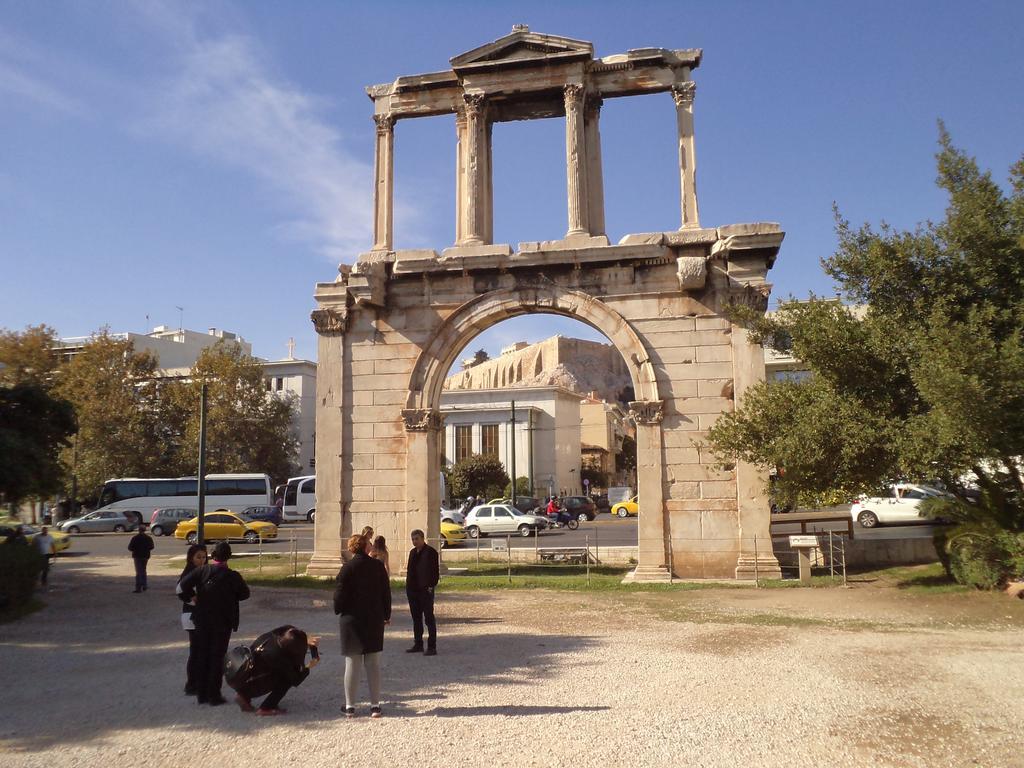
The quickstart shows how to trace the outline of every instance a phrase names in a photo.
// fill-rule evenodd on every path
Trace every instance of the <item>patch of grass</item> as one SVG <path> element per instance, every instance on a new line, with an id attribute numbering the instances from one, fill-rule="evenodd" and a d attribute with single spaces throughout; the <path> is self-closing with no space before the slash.
<path id="1" fill-rule="evenodd" d="M 333 590 L 335 585 L 334 580 L 302 575 L 293 577 L 289 574 L 269 574 L 265 572 L 263 575 L 257 574 L 246 575 L 246 581 L 249 586 L 255 586 L 277 588 L 296 588 L 318 590 Z"/>
<path id="2" fill-rule="evenodd" d="M 46 604 L 42 601 L 36 598 L 32 598 L 27 602 L 8 611 L 0 611 L 0 624 L 4 624 L 11 623 L 26 617 L 44 608 Z"/>
<path id="3" fill-rule="evenodd" d="M 903 567 L 894 567 L 873 572 L 879 579 L 892 584 L 899 589 L 918 594 L 931 594 L 974 593 L 978 591 L 958 583 L 948 576 L 940 563 L 935 563 L 926 565 Z"/>

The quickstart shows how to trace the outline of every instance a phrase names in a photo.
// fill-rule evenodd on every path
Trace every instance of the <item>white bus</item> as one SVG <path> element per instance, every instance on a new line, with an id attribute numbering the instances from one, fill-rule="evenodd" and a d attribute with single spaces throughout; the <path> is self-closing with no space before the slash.
<path id="1" fill-rule="evenodd" d="M 282 514 L 284 521 L 302 521 L 315 522 L 315 475 L 309 475 L 289 479 L 285 487 Z"/>
<path id="2" fill-rule="evenodd" d="M 116 511 L 128 513 L 141 522 L 148 522 L 156 509 L 167 507 L 198 509 L 198 485 L 197 476 L 173 478 L 125 478 L 108 480 L 104 484 L 100 494 L 98 511 Z M 270 478 L 265 474 L 207 474 L 205 508 L 209 512 L 221 507 L 238 513 L 248 506 L 273 505 Z"/>

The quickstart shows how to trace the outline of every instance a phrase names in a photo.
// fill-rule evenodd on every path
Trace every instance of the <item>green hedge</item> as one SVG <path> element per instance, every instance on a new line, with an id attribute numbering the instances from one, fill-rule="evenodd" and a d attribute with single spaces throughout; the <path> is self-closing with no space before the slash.
<path id="1" fill-rule="evenodd" d="M 33 545 L 0 543 L 0 611 L 16 610 L 29 603 L 32 597 L 44 563 L 43 557 Z"/>
<path id="2" fill-rule="evenodd" d="M 987 590 L 998 588 L 1011 580 L 1024 577 L 1024 534 L 1012 531 L 984 532 L 977 531 L 953 534 L 947 538 L 941 534 L 936 537 L 936 547 L 947 573 L 960 584 Z"/>

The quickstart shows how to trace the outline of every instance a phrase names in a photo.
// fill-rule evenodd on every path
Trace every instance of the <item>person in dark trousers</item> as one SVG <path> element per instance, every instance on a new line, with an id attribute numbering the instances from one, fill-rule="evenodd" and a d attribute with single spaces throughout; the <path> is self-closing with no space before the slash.
<path id="1" fill-rule="evenodd" d="M 251 671 L 244 680 L 234 685 L 237 692 L 235 699 L 242 711 L 253 712 L 252 698 L 269 693 L 255 712 L 261 716 L 270 716 L 283 714 L 287 711 L 279 706 L 281 700 L 290 688 L 299 686 L 308 676 L 311 669 L 319 663 L 318 638 L 309 638 L 305 632 L 291 625 L 284 625 L 262 635 L 250 646 L 253 663 Z M 310 663 L 305 664 L 305 656 L 308 649 L 311 653 Z"/>
<path id="2" fill-rule="evenodd" d="M 47 586 L 48 580 L 48 576 L 53 558 L 56 556 L 56 548 L 54 538 L 49 535 L 47 527 L 43 526 L 38 535 L 34 538 L 33 542 L 39 552 L 44 559 L 43 568 L 41 574 L 41 586 Z"/>
<path id="3" fill-rule="evenodd" d="M 201 704 L 220 705 L 226 702 L 221 693 L 225 655 L 228 649 L 232 631 L 237 631 L 239 624 L 239 602 L 249 598 L 250 592 L 242 576 L 227 565 L 232 553 L 228 542 L 219 542 L 212 552 L 212 563 L 193 570 L 181 581 L 181 598 L 187 602 L 195 598 L 193 618 L 196 629 L 196 643 L 199 656 L 196 667 L 198 685 L 197 702 Z"/>
<path id="4" fill-rule="evenodd" d="M 197 668 L 200 655 L 197 642 L 198 637 L 193 619 L 193 613 L 195 605 L 195 597 L 188 601 L 183 600 L 182 611 L 182 626 L 187 631 L 189 639 L 189 653 L 186 665 L 186 682 L 184 690 L 185 694 L 195 696 L 199 690 Z M 180 575 L 176 591 L 180 598 L 182 594 L 181 583 L 190 573 L 206 564 L 208 555 L 206 545 L 194 544 L 188 548 L 186 556 L 186 565 Z"/>
<path id="5" fill-rule="evenodd" d="M 370 543 L 366 536 L 357 534 L 349 538 L 347 548 L 353 556 L 340 570 L 334 595 L 334 612 L 340 616 L 339 622 L 341 649 L 346 661 L 344 678 L 345 706 L 343 710 L 347 718 L 356 715 L 355 704 L 361 672 L 364 667 L 370 692 L 371 718 L 382 717 L 380 702 L 381 680 L 380 659 L 383 649 L 385 626 L 390 623 L 392 605 L 390 583 L 383 563 L 367 555 Z"/>
<path id="6" fill-rule="evenodd" d="M 153 539 L 147 534 L 145 524 L 140 524 L 138 531 L 129 542 L 128 548 L 132 555 L 135 569 L 135 593 L 139 593 L 147 590 L 147 567 L 154 545 Z"/>
<path id="7" fill-rule="evenodd" d="M 413 621 L 414 645 L 405 652 L 410 653 L 421 652 L 428 657 L 436 655 L 436 644 L 437 636 L 434 612 L 434 590 L 439 580 L 439 560 L 437 551 L 425 542 L 423 531 L 416 529 L 410 534 L 413 547 L 410 551 L 407 564 L 406 585 L 406 593 Z M 423 639 L 424 622 L 428 632 L 427 646 L 424 650 Z"/>

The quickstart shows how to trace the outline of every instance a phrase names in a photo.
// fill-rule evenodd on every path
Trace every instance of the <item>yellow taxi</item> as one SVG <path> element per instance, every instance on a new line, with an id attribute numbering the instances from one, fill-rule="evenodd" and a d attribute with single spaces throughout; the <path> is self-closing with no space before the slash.
<path id="1" fill-rule="evenodd" d="M 639 511 L 638 504 L 638 496 L 634 496 L 629 500 L 617 503 L 611 507 L 610 511 L 612 516 L 617 516 L 621 518 L 625 518 L 629 516 L 637 516 Z"/>
<path id="2" fill-rule="evenodd" d="M 467 538 L 466 530 L 458 524 L 447 522 L 442 522 L 440 526 L 440 536 L 442 548 L 452 546 L 461 542 Z"/>
<path id="3" fill-rule="evenodd" d="M 232 512 L 225 510 L 218 510 L 204 515 L 204 541 L 219 540 L 242 539 L 248 543 L 256 543 L 260 540 L 276 539 L 278 534 L 277 526 L 267 522 L 247 520 Z M 198 516 L 190 520 L 179 523 L 174 532 L 176 538 L 185 540 L 190 544 L 198 543 Z"/>
<path id="4" fill-rule="evenodd" d="M 6 536 L 10 529 L 20 524 L 23 535 L 29 543 L 33 543 L 35 538 L 41 533 L 40 529 L 33 525 L 20 523 L 19 521 L 5 519 L 0 521 L 0 537 Z M 71 544 L 71 536 L 65 533 L 58 531 L 52 527 L 48 527 L 47 532 L 53 539 L 54 543 L 54 547 L 57 553 L 64 551 L 70 548 Z"/>

